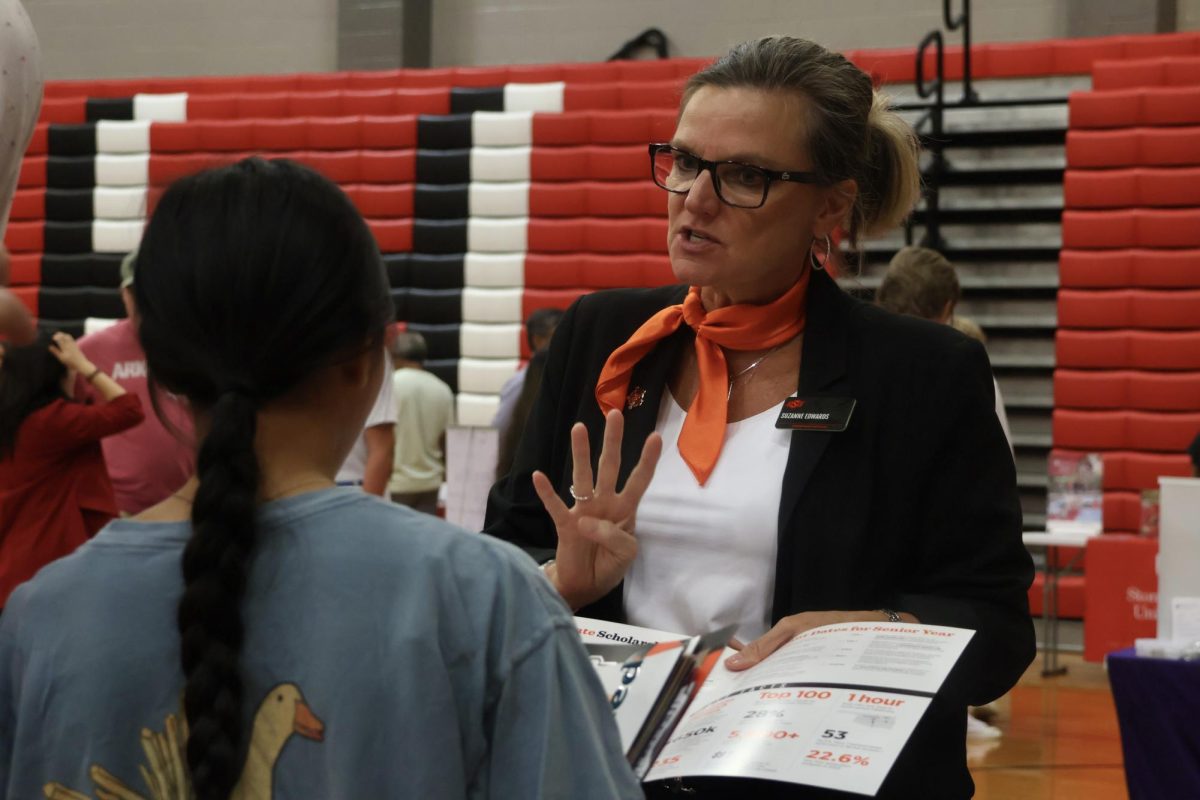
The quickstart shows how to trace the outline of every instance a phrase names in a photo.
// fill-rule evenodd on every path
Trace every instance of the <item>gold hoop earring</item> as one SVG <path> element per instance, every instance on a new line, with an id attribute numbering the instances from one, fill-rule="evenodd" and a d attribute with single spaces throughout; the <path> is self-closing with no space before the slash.
<path id="1" fill-rule="evenodd" d="M 830 237 L 827 233 L 824 237 L 825 243 L 825 256 L 824 260 L 820 260 L 815 249 L 815 244 L 817 240 L 815 237 L 810 245 L 810 259 L 813 269 L 820 271 L 824 270 L 832 254 L 832 246 Z"/>

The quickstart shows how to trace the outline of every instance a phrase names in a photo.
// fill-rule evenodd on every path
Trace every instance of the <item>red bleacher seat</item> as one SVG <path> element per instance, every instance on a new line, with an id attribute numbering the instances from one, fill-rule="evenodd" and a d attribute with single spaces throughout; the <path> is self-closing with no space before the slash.
<path id="1" fill-rule="evenodd" d="M 577 288 L 571 289 L 526 289 L 523 294 L 522 301 L 522 318 L 527 318 L 534 311 L 541 308 L 556 308 L 564 310 L 581 296 L 588 293 L 591 289 Z M 522 345 L 522 354 L 525 355 L 525 345 Z"/>
<path id="2" fill-rule="evenodd" d="M 530 219 L 528 226 L 528 248 L 530 252 L 640 253 L 660 253 L 666 250 L 666 220 L 654 218 L 631 218 L 618 220 L 602 219 Z"/>
<path id="3" fill-rule="evenodd" d="M 44 187 L 46 183 L 47 156 L 36 156 L 23 158 L 18 181 L 18 188 L 33 188 Z"/>
<path id="4" fill-rule="evenodd" d="M 1062 243 L 1064 248 L 1079 249 L 1101 249 L 1139 247 L 1170 248 L 1200 247 L 1200 208 L 1192 209 L 1145 209 L 1106 211 L 1089 211 L 1067 210 L 1062 214 Z M 1196 145 L 1200 149 L 1200 138 Z"/>
<path id="5" fill-rule="evenodd" d="M 1105 533 L 1138 533 L 1141 523 L 1141 497 L 1139 492 L 1117 491 L 1105 491 L 1103 497 L 1102 514 Z"/>
<path id="6" fill-rule="evenodd" d="M 1051 44 L 1054 52 L 1053 63 L 1053 74 L 1067 75 L 1090 74 L 1095 62 L 1106 59 L 1122 58 L 1124 51 L 1123 37 L 1097 37 L 1056 40 Z"/>
<path id="7" fill-rule="evenodd" d="M 567 84 L 563 93 L 563 111 L 574 111 L 654 109 L 674 109 L 678 107 L 684 82 L 677 77 L 668 80 L 654 81 L 634 81 L 605 84 Z"/>
<path id="8" fill-rule="evenodd" d="M 1200 52 L 1200 33 L 1184 32 L 1124 37 L 1123 57 L 1130 59 L 1141 59 L 1154 57 L 1195 55 Z"/>
<path id="9" fill-rule="evenodd" d="M 10 290 L 25 307 L 29 311 L 30 315 L 36 319 L 38 315 L 38 305 L 39 287 L 35 286 L 15 286 Z"/>
<path id="10" fill-rule="evenodd" d="M 12 253 L 32 253 L 41 252 L 44 248 L 44 231 L 45 227 L 42 220 L 28 222 L 13 222 L 9 224 L 4 235 L 4 243 Z"/>
<path id="11" fill-rule="evenodd" d="M 526 288 L 564 288 L 586 286 L 598 288 L 647 287 L 661 286 L 676 282 L 666 255 L 602 255 L 581 253 L 559 254 L 530 253 L 525 258 L 524 281 Z"/>
<path id="12" fill-rule="evenodd" d="M 1073 250 L 1063 249 L 1059 259 L 1059 281 L 1062 288 L 1115 288 L 1134 287 L 1157 288 L 1191 288 L 1200 285 L 1200 249 L 1186 250 L 1121 249 L 1117 250 Z"/>
<path id="13" fill-rule="evenodd" d="M 408 252 L 412 250 L 413 238 L 413 222 L 411 218 L 407 219 L 384 220 L 368 219 L 367 221 L 376 240 L 380 251 L 384 253 L 391 253 Z"/>
<path id="14" fill-rule="evenodd" d="M 1054 395 L 1056 407 L 1072 409 L 1122 409 L 1156 411 L 1200 412 L 1200 372 L 1171 373 L 1139 371 L 1083 371 L 1068 369 L 1057 369 L 1054 375 Z"/>
<path id="15" fill-rule="evenodd" d="M 1159 58 L 1099 61 L 1093 65 L 1093 90 L 1110 90 L 1158 86 L 1183 86 L 1200 85 L 1200 58 L 1191 56 Z"/>
<path id="16" fill-rule="evenodd" d="M 11 286 L 35 286 L 41 284 L 41 254 L 14 254 L 11 256 L 9 281 Z"/>
<path id="17" fill-rule="evenodd" d="M 1056 362 L 1058 367 L 1182 370 L 1200 370 L 1200 331 L 1185 332 L 1117 331 L 1083 331 L 1059 329 L 1056 333 Z"/>
<path id="18" fill-rule="evenodd" d="M 674 131 L 676 111 L 672 108 L 630 111 L 581 111 L 558 114 L 537 113 L 533 119 L 533 144 L 542 145 L 637 144 L 669 140 Z"/>
<path id="19" fill-rule="evenodd" d="M 378 151 L 362 150 L 330 152 L 310 151 L 272 153 L 273 157 L 288 158 L 310 166 L 339 184 L 371 183 L 378 184 L 412 183 L 415 176 L 415 150 Z M 208 167 L 230 163 L 250 154 L 246 153 L 212 154 L 203 153 L 184 155 L 153 155 L 150 160 L 149 179 L 152 184 L 161 185 Z"/>
<path id="20" fill-rule="evenodd" d="M 40 187 L 20 189 L 15 192 L 10 212 L 10 221 L 30 221 L 45 220 L 45 189 Z"/>
<path id="21" fill-rule="evenodd" d="M 412 218 L 414 201 L 412 184 L 376 185 L 364 184 L 353 184 L 342 187 L 363 216 L 371 219 Z"/>
<path id="22" fill-rule="evenodd" d="M 640 145 L 601 147 L 591 146 L 569 147 L 535 148 L 530 158 L 530 173 L 533 180 L 548 181 L 609 180 L 639 180 L 648 178 L 650 169 L 646 146 Z"/>
<path id="23" fill-rule="evenodd" d="M 1072 209 L 1146 207 L 1200 206 L 1200 167 L 1176 168 L 1139 168 L 1108 170 L 1068 170 L 1064 177 L 1064 207 Z"/>
<path id="24" fill-rule="evenodd" d="M 1167 476 L 1190 477 L 1192 467 L 1189 457 L 1185 454 L 1166 454 L 1131 452 L 1110 452 L 1103 454 L 1104 464 L 1103 484 L 1105 491 L 1138 491 L 1158 488 L 1158 477 Z"/>
<path id="25" fill-rule="evenodd" d="M 1200 96 L 1200 86 L 1156 87 L 1096 92 L 1072 92 L 1069 98 L 1069 119 L 1071 128 L 1118 128 L 1136 126 L 1194 125 L 1200 122 L 1200 110 L 1197 106 L 1197 100 Z"/>
<path id="26" fill-rule="evenodd" d="M 641 181 L 613 182 L 539 183 L 531 186 L 529 196 L 529 215 L 533 217 L 607 217 L 666 216 L 666 194 L 647 178 Z"/>
<path id="27" fill-rule="evenodd" d="M 1157 413 L 1133 411 L 1084 411 L 1056 408 L 1053 414 L 1053 440 L 1056 447 L 1085 450 L 1135 450 L 1159 452 L 1184 452 L 1200 428 L 1200 413 Z"/>
<path id="28" fill-rule="evenodd" d="M 1145 290 L 1141 289 L 1097 290 L 1059 289 L 1058 298 L 1058 325 L 1065 328 L 1100 328 L 1177 329 L 1193 330 L 1200 327 L 1200 290 Z"/>
<path id="29" fill-rule="evenodd" d="M 347 116 L 365 115 L 388 116 L 414 114 L 448 114 L 450 110 L 450 92 L 447 87 L 367 90 L 343 90 L 327 92 L 289 92 L 199 95 L 189 95 L 187 109 L 188 119 L 244 119 Z"/>

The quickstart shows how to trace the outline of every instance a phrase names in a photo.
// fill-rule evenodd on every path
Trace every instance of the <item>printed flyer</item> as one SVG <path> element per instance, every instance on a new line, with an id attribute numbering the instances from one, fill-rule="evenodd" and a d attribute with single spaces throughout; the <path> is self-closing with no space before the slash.
<path id="1" fill-rule="evenodd" d="M 714 646 L 714 640 L 728 637 L 727 631 L 691 638 L 625 625 L 575 618 L 611 699 L 629 759 L 644 781 L 705 776 L 760 778 L 874 796 L 923 714 L 974 633 L 970 630 L 909 623 L 847 623 L 825 626 L 802 633 L 755 667 L 739 672 L 728 671 L 723 662 L 734 651 Z"/>

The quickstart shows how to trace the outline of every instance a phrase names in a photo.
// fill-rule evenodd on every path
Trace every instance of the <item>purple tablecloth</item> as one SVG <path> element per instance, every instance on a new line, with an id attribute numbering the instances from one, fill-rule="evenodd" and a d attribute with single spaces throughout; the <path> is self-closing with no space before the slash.
<path id="1" fill-rule="evenodd" d="M 1139 657 L 1131 648 L 1108 654 L 1108 671 L 1119 723 L 1130 800 L 1171 800 L 1175 798 L 1200 798 L 1200 661 L 1181 661 Z"/>

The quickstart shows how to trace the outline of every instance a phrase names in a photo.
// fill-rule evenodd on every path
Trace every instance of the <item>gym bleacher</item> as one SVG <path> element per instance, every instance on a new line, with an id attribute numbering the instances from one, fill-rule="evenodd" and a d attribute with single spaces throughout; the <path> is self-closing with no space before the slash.
<path id="1" fill-rule="evenodd" d="M 529 357 L 520 322 L 538 306 L 565 307 L 582 293 L 605 287 L 662 285 L 673 280 L 665 252 L 665 200 L 649 179 L 645 143 L 671 137 L 682 80 L 706 62 L 700 58 L 645 61 L 258 76 L 52 82 L 47 85 L 38 131 L 26 157 L 6 239 L 13 258 L 12 287 L 44 326 L 80 333 L 124 314 L 117 288 L 119 260 L 136 244 L 156 190 L 178 176 L 253 153 L 302 160 L 340 183 L 368 219 L 384 255 L 399 319 L 430 342 L 430 368 L 455 389 L 460 424 L 487 425 L 503 382 Z M 974 45 L 972 70 L 980 103 L 947 108 L 940 219 L 946 253 L 960 268 L 965 296 L 959 309 L 986 329 L 994 368 L 1009 406 L 1027 529 L 1044 527 L 1046 458 L 1051 448 L 1105 453 L 1105 528 L 1113 534 L 1137 531 L 1141 490 L 1155 488 L 1158 475 L 1188 474 L 1185 447 L 1200 423 L 1200 33 Z M 890 91 L 915 121 L 916 61 L 912 48 L 847 53 Z M 904 236 L 901 231 L 869 244 L 863 274 L 845 278 L 850 289 L 871 290 Z M 1083 616 L 1083 576 L 1061 582 L 1061 613 Z M 963 78 L 962 49 L 945 49 L 945 79 Z M 1037 613 L 1041 604 L 1040 582 L 1029 594 Z"/>

